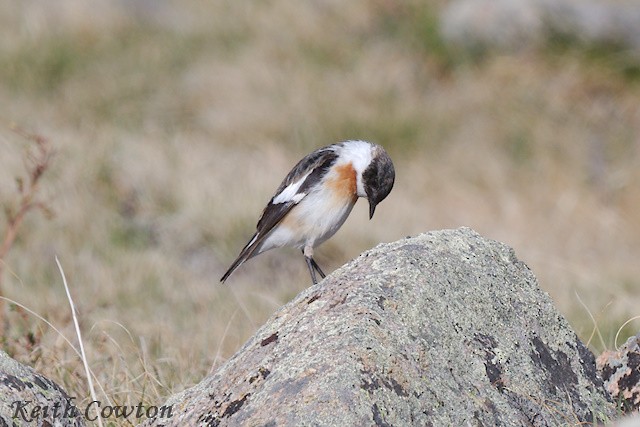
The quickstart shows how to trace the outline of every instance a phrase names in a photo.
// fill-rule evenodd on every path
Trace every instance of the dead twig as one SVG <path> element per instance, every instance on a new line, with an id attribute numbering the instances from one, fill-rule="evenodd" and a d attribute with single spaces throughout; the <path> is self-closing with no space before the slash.
<path id="1" fill-rule="evenodd" d="M 25 163 L 27 174 L 26 181 L 20 177 L 16 178 L 18 196 L 17 207 L 5 206 L 6 226 L 0 247 L 0 296 L 3 295 L 3 273 L 6 264 L 5 260 L 17 237 L 18 233 L 27 213 L 33 210 L 40 210 L 49 218 L 52 214 L 46 203 L 36 200 L 36 197 L 41 179 L 44 174 L 49 167 L 53 154 L 53 149 L 48 139 L 40 135 L 25 130 L 15 125 L 11 125 L 10 129 L 15 133 L 34 143 L 26 150 Z M 0 331 L 4 331 L 5 315 L 4 300 L 0 299 Z"/>

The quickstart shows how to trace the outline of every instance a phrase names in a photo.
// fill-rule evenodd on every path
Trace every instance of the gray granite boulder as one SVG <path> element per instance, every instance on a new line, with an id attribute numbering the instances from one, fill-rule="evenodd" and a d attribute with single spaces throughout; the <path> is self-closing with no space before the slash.
<path id="1" fill-rule="evenodd" d="M 594 356 L 580 341 L 545 292 L 541 291 L 533 274 L 508 246 L 482 237 L 468 228 L 432 232 L 375 247 L 341 268 L 315 286 L 309 288 L 279 310 L 227 363 L 195 386 L 171 397 L 164 405 L 172 405 L 172 418 L 148 420 L 145 425 L 270 426 L 327 426 L 368 425 L 543 426 L 572 425 L 612 419 L 615 410 L 596 372 Z"/>
<path id="2" fill-rule="evenodd" d="M 603 352 L 597 359 L 597 369 L 604 381 L 605 386 L 614 400 L 619 406 L 619 410 L 625 413 L 640 413 L 640 334 L 639 334 L 628 339 L 626 343 L 617 350 L 607 351 Z"/>
<path id="3" fill-rule="evenodd" d="M 29 367 L 19 363 L 0 350 L 0 427 L 8 426 L 15 427 L 21 426 L 56 427 L 85 426 L 84 418 L 75 406 L 74 402 L 62 388 L 49 379 L 41 375 Z"/>
<path id="4" fill-rule="evenodd" d="M 599 46 L 608 44 L 634 50 L 640 49 L 640 4 L 633 0 L 610 1 L 606 0 L 455 0 L 447 3 L 440 20 L 441 33 L 444 39 L 459 46 L 470 48 L 492 48 L 512 50 L 526 48 L 540 44 L 551 36 L 557 35 L 589 45 Z"/>

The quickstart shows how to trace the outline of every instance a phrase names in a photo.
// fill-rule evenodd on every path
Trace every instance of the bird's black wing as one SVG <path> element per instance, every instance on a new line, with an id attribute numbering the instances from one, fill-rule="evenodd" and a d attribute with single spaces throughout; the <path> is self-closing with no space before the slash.
<path id="1" fill-rule="evenodd" d="M 276 192 L 263 211 L 258 223 L 256 232 L 221 279 L 223 283 L 243 262 L 252 257 L 263 241 L 291 210 L 295 206 L 306 196 L 311 188 L 321 180 L 337 159 L 336 149 L 340 144 L 334 144 L 317 150 L 306 156 L 296 164 L 281 183 Z"/>
<path id="2" fill-rule="evenodd" d="M 331 166 L 335 163 L 337 156 L 335 151 L 336 145 L 332 145 L 317 150 L 311 153 L 298 162 L 281 183 L 276 192 L 265 208 L 257 224 L 257 228 L 258 232 L 268 234 L 284 217 L 289 211 L 305 197 L 311 187 L 321 180 Z"/>

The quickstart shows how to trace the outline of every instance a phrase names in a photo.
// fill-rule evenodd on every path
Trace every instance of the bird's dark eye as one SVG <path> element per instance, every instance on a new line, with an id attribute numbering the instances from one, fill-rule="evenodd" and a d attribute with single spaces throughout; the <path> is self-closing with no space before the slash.
<path id="1" fill-rule="evenodd" d="M 395 178 L 395 171 L 391 160 L 385 152 L 384 154 L 374 158 L 369 166 L 365 170 L 363 173 L 363 181 L 365 185 L 365 190 L 369 199 L 377 203 L 383 200 L 390 192 L 393 186 Z"/>
<path id="2" fill-rule="evenodd" d="M 367 186 L 369 188 L 374 188 L 376 187 L 378 171 L 374 160 L 367 168 L 363 173 L 363 181 Z"/>

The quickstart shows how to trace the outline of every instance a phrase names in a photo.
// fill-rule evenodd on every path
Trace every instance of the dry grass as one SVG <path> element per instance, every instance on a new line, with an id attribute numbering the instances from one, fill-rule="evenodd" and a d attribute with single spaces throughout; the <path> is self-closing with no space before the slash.
<path id="1" fill-rule="evenodd" d="M 73 323 L 54 257 L 62 261 L 77 308 L 88 358 L 101 392 L 117 403 L 155 402 L 195 382 L 232 355 L 270 314 L 309 284 L 305 265 L 296 251 L 276 251 L 252 260 L 222 287 L 217 280 L 251 234 L 260 210 L 291 165 L 310 149 L 342 139 L 367 138 L 387 146 L 398 168 L 396 187 L 369 223 L 364 203 L 358 205 L 341 231 L 320 249 L 319 260 L 328 272 L 375 244 L 434 229 L 468 226 L 513 246 L 585 341 L 592 335 L 591 312 L 604 338 L 592 341 L 596 350 L 611 346 L 619 325 L 638 314 L 640 265 L 640 168 L 640 86 L 620 72 L 574 50 L 527 52 L 512 56 L 488 55 L 479 59 L 447 51 L 433 34 L 436 1 L 427 9 L 395 6 L 387 2 L 263 2 L 251 5 L 237 2 L 142 2 L 137 7 L 105 1 L 86 6 L 77 0 L 65 0 L 52 11 L 46 1 L 11 2 L 0 7 L 0 157 L 0 201 L 12 196 L 25 142 L 8 128 L 11 121 L 48 137 L 58 153 L 41 190 L 57 216 L 51 222 L 39 216 L 29 217 L 5 264 L 4 296 L 32 309 L 73 341 Z M 12 310 L 5 349 L 63 385 L 73 396 L 89 399 L 82 362 L 56 331 L 24 310 Z M 619 342 L 639 326 L 638 321 L 628 324 Z"/>

